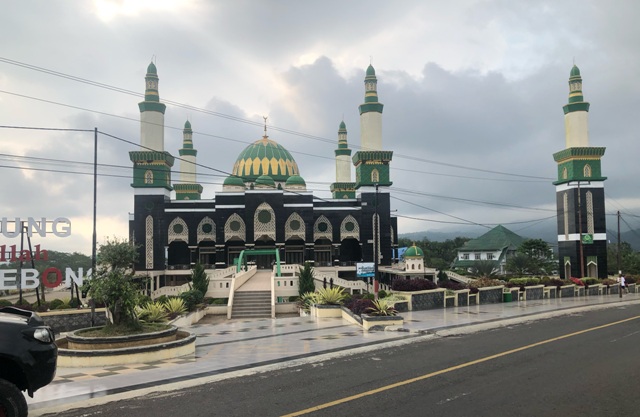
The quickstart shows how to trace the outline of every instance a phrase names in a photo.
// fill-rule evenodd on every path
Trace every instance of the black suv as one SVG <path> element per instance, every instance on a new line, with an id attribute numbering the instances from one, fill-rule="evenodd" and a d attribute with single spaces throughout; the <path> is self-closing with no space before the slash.
<path id="1" fill-rule="evenodd" d="M 57 347 L 54 341 L 54 334 L 50 327 L 46 326 L 40 316 L 33 312 L 11 307 L 0 308 L 0 417 L 20 417 L 27 416 L 28 410 L 26 400 L 21 391 L 27 391 L 30 396 L 38 389 L 50 383 L 55 377 L 57 357 Z"/>

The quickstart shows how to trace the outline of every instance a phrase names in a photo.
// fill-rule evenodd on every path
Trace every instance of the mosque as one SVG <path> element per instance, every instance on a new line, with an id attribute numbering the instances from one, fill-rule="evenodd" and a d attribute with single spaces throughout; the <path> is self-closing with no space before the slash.
<path id="1" fill-rule="evenodd" d="M 342 267 L 344 275 L 355 277 L 355 264 L 359 262 L 373 262 L 377 251 L 377 265 L 391 265 L 397 244 L 397 218 L 391 216 L 389 191 L 392 151 L 382 149 L 382 122 L 383 104 L 378 101 L 376 70 L 371 65 L 367 68 L 364 83 L 364 102 L 359 106 L 360 120 L 360 150 L 352 154 L 347 139 L 347 130 L 344 121 L 339 124 L 335 153 L 335 182 L 330 185 L 331 199 L 315 197 L 307 188 L 298 164 L 287 150 L 267 135 L 266 124 L 264 135 L 240 152 L 235 162 L 225 169 L 232 173 L 224 181 L 221 191 L 212 196 L 203 195 L 203 186 L 197 182 L 197 155 L 191 123 L 187 121 L 184 126 L 182 148 L 178 150 L 179 158 L 175 158 L 164 146 L 164 116 L 166 108 L 159 96 L 157 68 L 153 62 L 147 67 L 145 98 L 139 105 L 141 125 L 140 148 L 129 153 L 133 166 L 134 210 L 129 219 L 130 239 L 140 247 L 136 270 L 154 278 L 155 286 L 175 285 L 198 261 L 211 271 L 232 267 L 242 253 L 249 254 L 249 261 L 260 269 L 271 269 L 274 264 L 295 265 L 309 261 L 316 267 Z M 171 172 L 175 162 L 179 162 L 179 179 Z"/>

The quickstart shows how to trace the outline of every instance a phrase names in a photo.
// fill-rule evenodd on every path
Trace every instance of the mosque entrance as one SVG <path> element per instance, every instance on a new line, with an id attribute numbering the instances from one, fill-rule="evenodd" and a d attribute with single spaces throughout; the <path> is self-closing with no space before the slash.
<path id="1" fill-rule="evenodd" d="M 293 265 L 297 264 L 302 265 L 304 264 L 304 256 L 305 242 L 300 239 L 291 239 L 285 242 L 285 260 L 286 264 Z"/>
<path id="2" fill-rule="evenodd" d="M 256 254 L 254 255 L 254 259 L 257 269 L 262 270 L 271 270 L 276 262 L 275 249 L 276 251 L 275 242 L 271 241 L 256 241 L 254 249 L 256 250 Z"/>
<path id="3" fill-rule="evenodd" d="M 362 257 L 361 247 L 358 240 L 354 238 L 348 238 L 341 241 L 339 260 L 341 266 L 354 266 L 356 262 L 361 261 Z"/>

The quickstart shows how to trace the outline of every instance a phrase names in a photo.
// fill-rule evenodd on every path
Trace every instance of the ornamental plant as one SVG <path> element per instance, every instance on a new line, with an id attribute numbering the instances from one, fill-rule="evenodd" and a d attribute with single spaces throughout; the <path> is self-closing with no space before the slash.
<path id="1" fill-rule="evenodd" d="M 177 298 L 171 297 L 173 298 L 169 298 L 162 304 L 165 310 L 168 314 L 170 319 L 172 319 L 186 312 L 187 310 L 186 306 L 182 298 Z"/>
<path id="2" fill-rule="evenodd" d="M 318 304 L 327 305 L 340 305 L 346 296 L 343 288 L 337 287 L 331 288 L 322 288 L 317 291 Z"/>
<path id="3" fill-rule="evenodd" d="M 300 296 L 298 300 L 298 304 L 301 309 L 306 312 L 309 312 L 310 310 L 311 305 L 318 303 L 318 294 L 314 292 L 306 292 Z"/>
<path id="4" fill-rule="evenodd" d="M 394 305 L 389 302 L 385 299 L 380 299 L 372 301 L 373 305 L 365 310 L 369 315 L 376 316 L 393 316 L 397 315 L 397 310 L 395 310 Z"/>
<path id="5" fill-rule="evenodd" d="M 148 323 L 163 323 L 167 321 L 168 317 L 167 313 L 164 307 L 161 303 L 157 302 L 151 302 L 153 303 L 148 303 L 142 307 L 136 307 L 136 311 L 138 318 L 141 322 Z"/>

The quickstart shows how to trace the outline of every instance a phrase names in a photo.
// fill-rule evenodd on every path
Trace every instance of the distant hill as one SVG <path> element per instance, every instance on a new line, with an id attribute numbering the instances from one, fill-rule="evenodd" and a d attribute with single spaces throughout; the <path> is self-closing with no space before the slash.
<path id="1" fill-rule="evenodd" d="M 431 241 L 442 242 L 460 237 L 476 238 L 487 232 L 489 229 L 478 227 L 470 227 L 463 230 L 453 231 L 446 231 L 442 230 L 434 231 L 425 231 L 399 234 L 399 238 L 405 238 L 418 241 L 426 238 Z M 523 229 L 518 227 L 510 227 L 510 225 L 504 225 L 510 230 L 526 238 L 541 239 L 557 249 L 557 231 L 555 223 L 541 226 Z M 621 241 L 629 243 L 634 250 L 640 251 L 640 229 L 621 232 Z M 608 238 L 611 243 L 617 243 L 617 235 L 612 235 L 611 230 L 609 228 Z"/>

